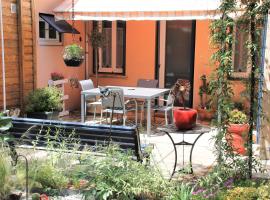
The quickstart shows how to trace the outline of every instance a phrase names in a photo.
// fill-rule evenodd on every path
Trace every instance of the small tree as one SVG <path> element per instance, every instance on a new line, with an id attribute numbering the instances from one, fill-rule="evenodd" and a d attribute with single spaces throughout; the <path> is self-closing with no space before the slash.
<path id="1" fill-rule="evenodd" d="M 90 40 L 95 53 L 95 62 L 96 60 L 95 66 L 96 80 L 96 84 L 98 87 L 98 78 L 99 62 L 99 48 L 100 48 L 104 47 L 106 43 L 106 39 L 104 33 L 99 31 L 99 26 L 95 26 L 94 28 L 93 26 L 93 30 L 90 36 Z"/>

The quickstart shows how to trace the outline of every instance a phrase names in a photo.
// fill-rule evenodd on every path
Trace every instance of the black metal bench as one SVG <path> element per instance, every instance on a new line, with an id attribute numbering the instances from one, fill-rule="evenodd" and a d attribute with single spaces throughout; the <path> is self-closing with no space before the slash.
<path id="1" fill-rule="evenodd" d="M 12 127 L 7 132 L 15 138 L 15 141 L 17 141 L 21 144 L 33 146 L 33 141 L 37 142 L 35 145 L 38 147 L 43 147 L 47 145 L 48 135 L 50 140 L 54 140 L 56 139 L 60 142 L 65 139 L 78 139 L 80 142 L 80 148 L 87 146 L 100 146 L 108 145 L 109 143 L 118 145 L 122 149 L 127 150 L 131 150 L 134 154 L 139 162 L 142 160 L 142 154 L 139 134 L 136 126 L 131 127 L 123 126 L 113 126 L 110 129 L 110 125 L 89 125 L 81 123 L 75 122 L 67 122 L 61 121 L 45 120 L 26 118 L 12 118 Z"/>

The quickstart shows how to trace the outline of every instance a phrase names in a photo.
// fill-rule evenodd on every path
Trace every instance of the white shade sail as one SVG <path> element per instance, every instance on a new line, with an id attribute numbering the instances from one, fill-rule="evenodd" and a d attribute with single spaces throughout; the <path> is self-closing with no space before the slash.
<path id="1" fill-rule="evenodd" d="M 127 20 L 179 20 L 202 19 L 214 19 L 219 17 L 217 10 L 220 4 L 220 0 L 75 0 L 74 12 L 75 16 L 75 20 Z M 56 18 L 69 20 L 72 19 L 72 0 L 64 0 L 61 4 L 54 9 L 55 15 L 56 13 Z"/>

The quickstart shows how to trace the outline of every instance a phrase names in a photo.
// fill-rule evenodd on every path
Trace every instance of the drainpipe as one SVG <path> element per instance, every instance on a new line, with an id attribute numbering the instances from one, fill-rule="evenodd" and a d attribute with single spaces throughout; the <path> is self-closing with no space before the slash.
<path id="1" fill-rule="evenodd" d="M 257 123 L 256 129 L 257 133 L 256 138 L 256 143 L 259 144 L 261 127 L 261 121 L 262 103 L 263 93 L 264 75 L 265 57 L 266 42 L 267 32 L 268 19 L 268 15 L 267 14 L 264 18 L 265 23 L 264 26 L 262 37 L 262 41 L 261 58 L 261 65 L 259 71 L 259 85 L 258 98 Z"/>
<path id="2" fill-rule="evenodd" d="M 2 0 L 0 0 L 0 20 L 1 36 L 1 40 L 2 56 L 2 74 L 3 90 L 3 111 L 6 112 L 6 88 L 5 71 L 5 57 L 4 44 L 4 40 L 3 23 L 3 15 L 2 4 Z"/>

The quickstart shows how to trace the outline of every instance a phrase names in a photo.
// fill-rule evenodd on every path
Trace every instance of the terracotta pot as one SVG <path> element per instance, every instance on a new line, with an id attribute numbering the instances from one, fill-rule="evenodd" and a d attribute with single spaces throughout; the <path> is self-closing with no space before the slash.
<path id="1" fill-rule="evenodd" d="M 196 124 L 197 114 L 197 110 L 188 108 L 184 109 L 185 108 L 175 108 L 173 113 L 174 115 L 174 122 L 176 126 L 179 130 L 188 130 L 193 128 Z"/>
<path id="2" fill-rule="evenodd" d="M 246 155 L 247 151 L 246 146 L 245 146 L 247 142 L 248 138 L 249 124 L 230 124 L 227 130 L 226 139 L 227 141 L 231 146 L 235 152 L 242 155 Z"/>
<path id="3" fill-rule="evenodd" d="M 212 120 L 214 118 L 215 112 L 216 111 L 212 110 L 203 109 L 199 107 L 198 109 L 197 107 L 198 114 L 198 118 L 201 120 Z"/>

